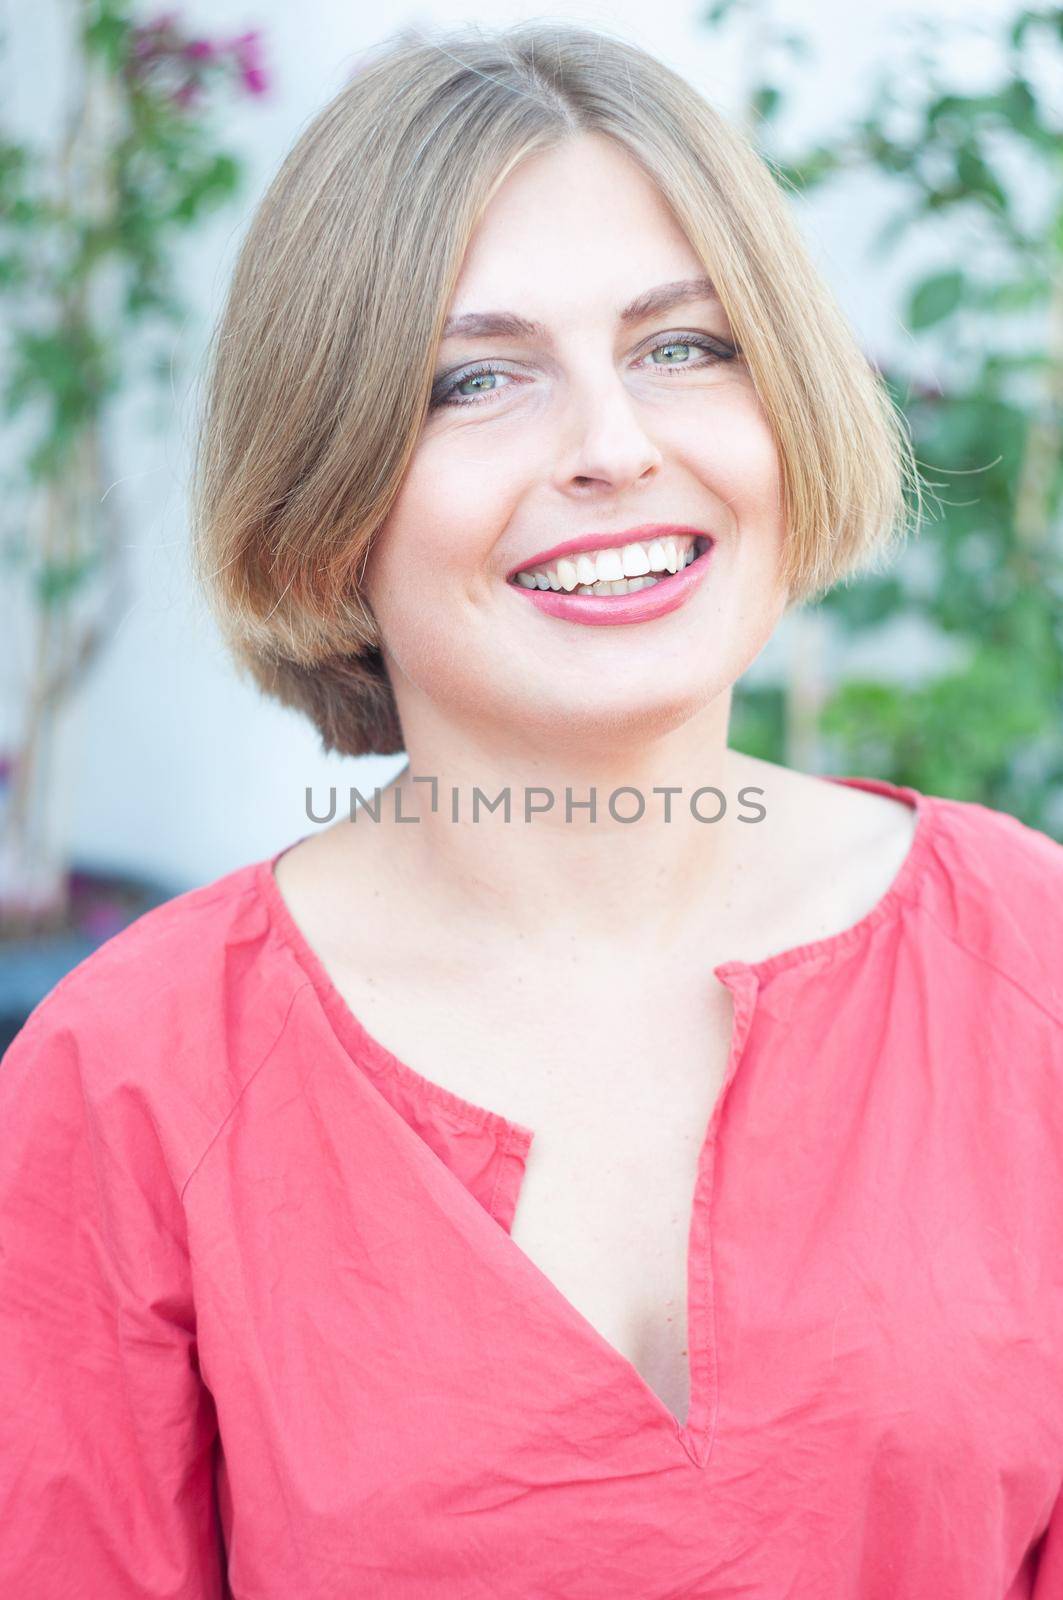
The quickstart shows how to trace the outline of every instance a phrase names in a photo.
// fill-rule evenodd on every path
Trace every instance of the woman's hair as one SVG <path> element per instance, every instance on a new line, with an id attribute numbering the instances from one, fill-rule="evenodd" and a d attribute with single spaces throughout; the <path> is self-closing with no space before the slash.
<path id="1" fill-rule="evenodd" d="M 921 511 L 920 485 L 903 419 L 810 259 L 779 182 L 764 158 L 686 80 L 637 46 L 582 27 L 535 21 L 489 32 L 474 24 L 440 35 L 407 30 L 369 52 L 355 76 L 304 131 L 264 196 L 241 248 L 210 360 L 193 483 L 193 567 L 237 664 L 264 692 L 312 719 L 326 752 L 391 754 L 403 750 L 402 730 L 361 576 L 372 541 L 399 492 L 426 414 L 443 322 L 477 221 L 504 180 L 526 158 L 590 130 L 611 138 L 650 175 L 713 282 L 767 419 L 780 457 L 785 525 L 782 577 L 794 606 L 857 574 L 884 566 L 908 533 L 905 487 L 910 482 Z"/>

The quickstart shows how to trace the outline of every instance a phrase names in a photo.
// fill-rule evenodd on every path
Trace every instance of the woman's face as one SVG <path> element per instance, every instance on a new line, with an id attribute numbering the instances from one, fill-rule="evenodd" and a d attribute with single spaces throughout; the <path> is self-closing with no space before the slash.
<path id="1" fill-rule="evenodd" d="M 709 293 L 622 319 L 621 310 L 659 286 L 705 277 L 703 267 L 654 186 L 621 148 L 599 135 L 581 135 L 557 150 L 530 158 L 505 181 L 486 210 L 464 260 L 448 317 L 507 312 L 542 326 L 539 332 L 457 332 L 440 343 L 432 402 L 401 492 L 371 551 L 365 580 L 410 752 L 460 734 L 492 749 L 613 751 L 679 727 L 731 687 L 768 641 L 789 598 L 779 579 L 782 538 L 779 461 L 769 429 L 742 359 L 722 359 L 734 343 L 723 309 Z M 581 595 L 589 579 L 600 584 L 599 549 L 561 569 L 558 559 L 534 560 L 573 540 L 617 547 L 654 540 L 631 529 L 675 524 L 714 540 L 707 559 L 622 601 Z M 559 593 L 510 581 L 517 568 L 558 571 Z"/>

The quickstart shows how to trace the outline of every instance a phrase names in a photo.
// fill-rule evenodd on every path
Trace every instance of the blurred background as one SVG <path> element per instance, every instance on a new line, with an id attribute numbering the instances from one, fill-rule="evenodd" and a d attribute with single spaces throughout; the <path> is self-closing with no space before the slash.
<path id="1" fill-rule="evenodd" d="M 369 46 L 407 26 L 496 25 L 543 16 L 600 27 L 662 57 L 748 132 L 787 190 L 808 246 L 908 420 L 926 489 L 923 530 L 887 574 L 861 580 L 786 620 L 735 692 L 732 745 L 805 771 L 874 776 L 1006 810 L 1063 842 L 1063 6 L 827 0 L 699 5 L 632 0 L 543 11 L 517 4 L 370 7 L 350 0 L 197 0 L 164 9 L 127 0 L 9 0 L 0 7 L 0 1047 L 62 973 L 145 908 L 311 833 L 306 791 L 323 815 L 331 785 L 368 794 L 405 765 L 405 756 L 352 760 L 323 755 L 309 723 L 263 700 L 235 674 L 189 577 L 187 485 L 203 356 L 241 236 L 258 198 L 307 120 L 341 87 Z"/>

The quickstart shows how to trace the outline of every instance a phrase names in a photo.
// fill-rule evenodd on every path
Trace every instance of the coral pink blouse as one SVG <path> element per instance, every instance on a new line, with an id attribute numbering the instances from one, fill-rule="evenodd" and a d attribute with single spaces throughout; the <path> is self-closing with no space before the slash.
<path id="1" fill-rule="evenodd" d="M 900 798 L 919 810 L 911 852 L 882 901 L 847 931 L 749 963 L 731 960 L 712 969 L 733 996 L 733 1037 L 725 1081 L 704 1135 L 688 1233 L 690 1414 L 682 1423 L 509 1236 L 534 1131 L 433 1083 L 430 1060 L 407 1066 L 358 1024 L 294 922 L 271 873 L 280 852 L 176 897 L 104 944 L 40 1003 L 0 1063 L 0 1593 L 33 1600 L 391 1600 L 1059 1600 L 1063 1576 L 1063 846 L 1001 812 L 870 779 L 831 779 Z"/>

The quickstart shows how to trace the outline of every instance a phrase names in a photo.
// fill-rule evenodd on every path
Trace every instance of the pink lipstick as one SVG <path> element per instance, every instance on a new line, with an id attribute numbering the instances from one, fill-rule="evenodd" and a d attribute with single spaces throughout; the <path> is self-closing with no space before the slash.
<path id="1" fill-rule="evenodd" d="M 569 621 L 591 625 L 612 625 L 647 621 L 666 614 L 681 606 L 706 577 L 716 542 L 700 530 L 684 527 L 656 525 L 642 529 L 633 529 L 621 534 L 571 540 L 525 562 L 516 571 L 549 565 L 566 555 L 637 542 L 648 543 L 671 536 L 693 534 L 704 546 L 691 562 L 676 573 L 653 574 L 657 581 L 651 586 L 629 594 L 592 596 L 551 589 L 527 588 L 516 583 L 512 574 L 507 585 L 547 614 Z"/>

